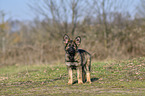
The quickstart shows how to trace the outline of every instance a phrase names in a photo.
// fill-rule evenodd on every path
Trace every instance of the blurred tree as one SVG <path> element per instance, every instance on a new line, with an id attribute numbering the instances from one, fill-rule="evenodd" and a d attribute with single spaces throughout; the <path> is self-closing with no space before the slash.
<path id="1" fill-rule="evenodd" d="M 1 17 L 0 21 L 1 19 L 0 26 L 0 38 L 1 38 L 0 42 L 1 40 L 0 45 L 2 49 L 2 52 L 5 53 L 5 39 L 6 41 L 5 35 L 6 35 L 4 31 L 5 31 L 6 27 L 6 24 L 4 20 L 5 16 L 5 13 L 2 11 L 0 11 L 0 19 Z"/>
<path id="2" fill-rule="evenodd" d="M 139 18 L 145 18 L 145 11 L 144 13 L 145 9 L 145 0 L 140 0 L 140 3 L 138 7 L 137 6 L 137 10 L 138 10 L 136 15 L 138 19 Z"/>
<path id="3" fill-rule="evenodd" d="M 42 0 L 44 1 L 37 1 L 37 4 L 36 6 L 36 2 L 34 2 L 30 4 L 29 3 L 29 7 L 33 9 L 35 12 L 40 14 L 45 17 L 45 19 L 49 20 L 49 22 L 51 18 L 52 20 L 52 24 L 54 28 L 54 29 L 51 33 L 53 37 L 53 33 L 56 32 L 60 35 L 62 36 L 65 33 L 71 33 L 72 37 L 73 37 L 76 30 L 77 25 L 80 20 L 82 19 L 81 16 L 82 18 L 85 10 L 86 10 L 85 6 L 86 6 L 85 0 Z M 39 2 L 39 5 L 38 3 Z"/>
<path id="4" fill-rule="evenodd" d="M 111 31 L 111 26 L 110 26 L 111 24 L 109 23 L 114 22 L 114 25 L 116 21 L 117 22 L 116 20 L 119 20 L 119 18 L 116 18 L 117 13 L 119 17 L 119 13 L 121 18 L 122 16 L 123 18 L 123 15 L 129 11 L 129 5 L 133 3 L 133 1 L 131 0 L 126 1 L 122 0 L 92 0 L 92 2 L 87 1 L 89 2 L 87 2 L 91 9 L 88 9 L 93 11 L 91 15 L 97 18 L 96 22 L 98 22 L 95 24 L 99 24 L 103 25 L 103 30 L 104 28 L 102 35 L 103 35 L 104 45 L 107 49 L 108 43 L 108 37 Z M 119 22 L 117 23 L 122 23 L 120 22 Z"/>

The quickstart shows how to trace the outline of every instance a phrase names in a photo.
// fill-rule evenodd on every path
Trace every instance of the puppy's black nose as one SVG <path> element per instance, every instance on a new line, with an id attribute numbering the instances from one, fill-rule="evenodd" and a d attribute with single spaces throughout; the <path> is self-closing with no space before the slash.
<path id="1" fill-rule="evenodd" d="M 68 52 L 72 54 L 73 53 L 75 53 L 75 49 L 74 48 L 70 48 L 69 47 Z"/>

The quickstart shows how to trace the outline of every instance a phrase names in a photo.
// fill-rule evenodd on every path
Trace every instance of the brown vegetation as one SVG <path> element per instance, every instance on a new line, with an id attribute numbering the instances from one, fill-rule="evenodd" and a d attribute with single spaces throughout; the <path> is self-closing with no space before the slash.
<path id="1" fill-rule="evenodd" d="M 82 43 L 79 47 L 87 50 L 91 53 L 94 60 L 103 60 L 108 58 L 115 59 L 121 59 L 134 57 L 141 56 L 145 56 L 145 21 L 142 16 L 142 18 L 136 18 L 132 19 L 130 14 L 127 12 L 128 10 L 121 12 L 119 10 L 119 4 L 121 8 L 126 7 L 123 3 L 119 3 L 120 1 L 115 2 L 104 0 L 92 0 L 93 4 L 86 1 L 78 0 L 61 0 L 59 4 L 53 1 L 55 0 L 44 0 L 43 4 L 36 7 L 33 6 L 33 3 L 28 5 L 40 14 L 46 18 L 42 20 L 36 19 L 31 22 L 9 21 L 3 21 L 0 25 L 0 65 L 15 64 L 39 64 L 44 63 L 46 64 L 53 61 L 58 62 L 64 62 L 64 46 L 62 42 L 62 37 L 65 33 L 69 34 L 73 38 L 79 35 L 82 37 Z M 15 25 L 19 28 L 11 32 L 14 25 Z M 50 11 L 51 16 L 47 15 L 46 9 Z M 107 6 L 105 4 L 108 2 Z M 70 6 L 66 5 L 69 4 Z M 111 10 L 114 9 L 114 11 Z M 117 10 L 116 8 L 117 5 Z"/>

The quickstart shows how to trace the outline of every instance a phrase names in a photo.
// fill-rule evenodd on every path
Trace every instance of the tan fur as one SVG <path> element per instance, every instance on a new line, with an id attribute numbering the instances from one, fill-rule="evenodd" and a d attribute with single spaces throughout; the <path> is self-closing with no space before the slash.
<path id="1" fill-rule="evenodd" d="M 71 68 L 68 69 L 69 79 L 68 84 L 72 84 L 73 83 L 72 70 Z"/>
<path id="2" fill-rule="evenodd" d="M 82 78 L 82 69 L 83 68 L 79 67 L 77 68 L 77 72 L 78 84 L 82 84 L 83 83 Z"/>

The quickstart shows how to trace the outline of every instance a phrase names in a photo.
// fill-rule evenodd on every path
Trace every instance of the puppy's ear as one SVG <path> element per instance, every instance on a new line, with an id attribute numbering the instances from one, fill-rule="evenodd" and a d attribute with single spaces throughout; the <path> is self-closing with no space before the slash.
<path id="1" fill-rule="evenodd" d="M 79 45 L 80 45 L 81 41 L 81 37 L 79 36 L 78 35 L 75 39 L 76 44 Z"/>
<path id="2" fill-rule="evenodd" d="M 63 37 L 63 41 L 65 44 L 69 42 L 67 41 L 70 41 L 70 39 L 68 35 L 66 33 Z"/>

